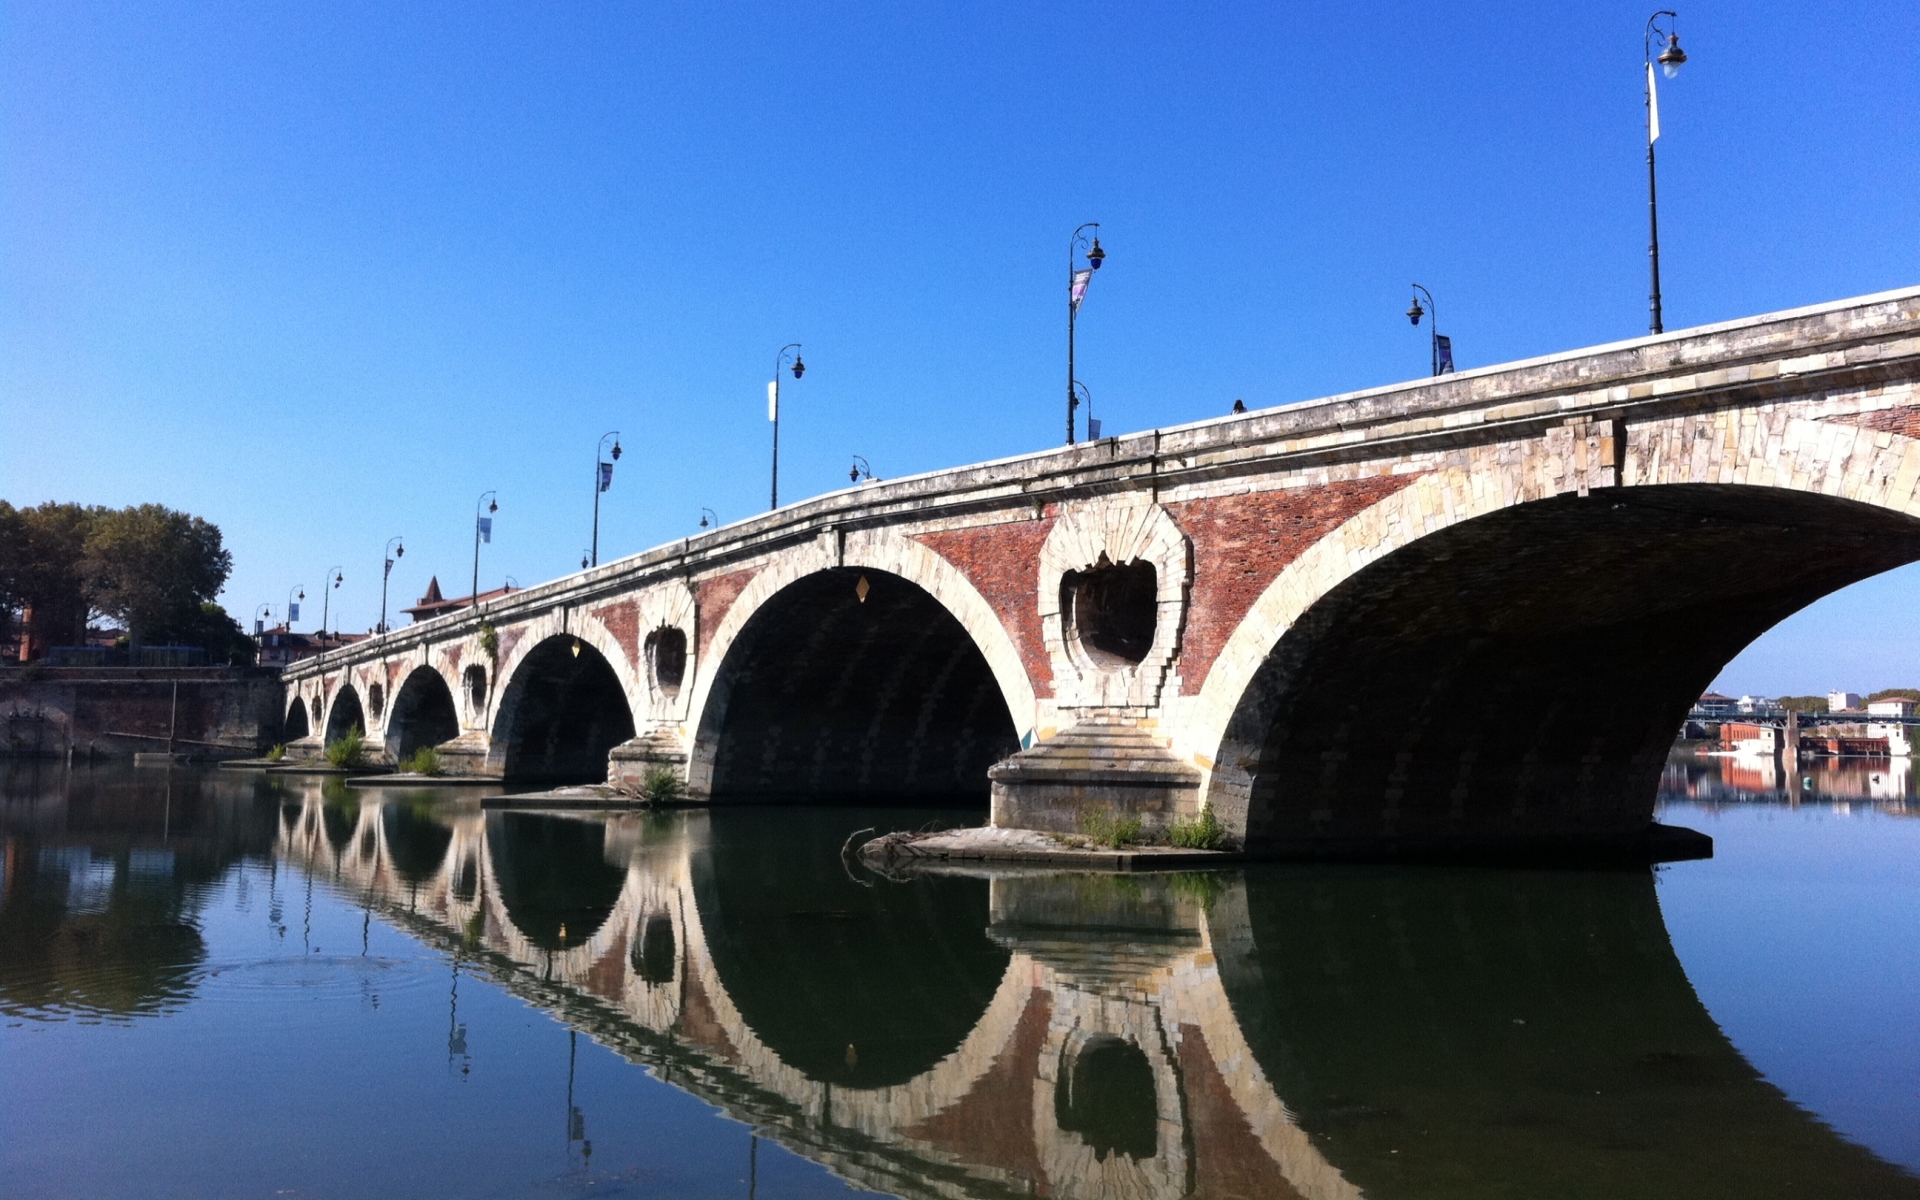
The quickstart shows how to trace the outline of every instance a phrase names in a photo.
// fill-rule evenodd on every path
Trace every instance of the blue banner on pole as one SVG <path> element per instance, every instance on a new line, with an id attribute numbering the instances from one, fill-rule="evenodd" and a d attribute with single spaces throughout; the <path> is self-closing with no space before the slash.
<path id="1" fill-rule="evenodd" d="M 599 491 L 604 492 L 610 489 L 613 472 L 613 463 L 603 461 L 599 463 Z"/>
<path id="2" fill-rule="evenodd" d="M 1436 342 L 1438 361 L 1438 374 L 1453 373 L 1455 369 L 1453 354 L 1450 337 L 1443 335 L 1436 335 Z"/>
<path id="3" fill-rule="evenodd" d="M 482 517 L 477 520 L 480 540 L 490 545 L 493 520 L 491 517 Z"/>
<path id="4" fill-rule="evenodd" d="M 291 602 L 288 607 L 288 617 L 289 625 L 300 620 L 300 607 L 298 602 Z"/>

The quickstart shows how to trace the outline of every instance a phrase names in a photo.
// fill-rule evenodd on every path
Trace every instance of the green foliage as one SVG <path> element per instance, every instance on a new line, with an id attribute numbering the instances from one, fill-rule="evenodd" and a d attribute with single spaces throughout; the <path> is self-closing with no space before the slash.
<path id="1" fill-rule="evenodd" d="M 479 628 L 479 637 L 481 646 L 491 660 L 497 663 L 499 648 L 499 640 L 497 630 L 491 622 L 483 621 Z"/>
<path id="2" fill-rule="evenodd" d="M 1099 845 L 1117 849 L 1137 844 L 1142 840 L 1143 822 L 1137 817 L 1121 817 L 1108 810 L 1086 810 L 1079 815 L 1078 825 L 1081 833 Z"/>
<path id="3" fill-rule="evenodd" d="M 656 765 L 648 768 L 644 775 L 641 790 L 642 797 L 649 803 L 669 803 L 684 799 L 686 788 L 677 771 L 665 766 Z"/>
<path id="4" fill-rule="evenodd" d="M 1911 700 L 1920 701 L 1920 689 L 1908 688 L 1890 688 L 1873 692 L 1868 698 L 1868 702 L 1890 699 L 1902 698 Z"/>
<path id="5" fill-rule="evenodd" d="M 356 768 L 365 765 L 365 754 L 364 735 L 359 724 L 351 726 L 345 736 L 328 744 L 325 749 L 325 757 L 330 764 L 338 768 Z"/>
<path id="6" fill-rule="evenodd" d="M 437 776 L 443 773 L 444 767 L 437 749 L 431 746 L 420 748 L 412 755 L 402 760 L 399 765 L 402 771 L 427 776 Z"/>
<path id="7" fill-rule="evenodd" d="M 1169 888 L 1175 894 L 1193 899 L 1209 910 L 1224 890 L 1218 875 L 1210 871 L 1177 872 L 1169 878 Z"/>
<path id="8" fill-rule="evenodd" d="M 1824 713 L 1828 711 L 1828 702 L 1826 696 L 1786 696 L 1778 698 L 1777 702 L 1784 710 L 1805 713 Z"/>
<path id="9" fill-rule="evenodd" d="M 209 661 L 215 664 L 251 665 L 256 659 L 257 645 L 234 618 L 219 604 L 207 600 L 193 609 L 183 611 L 150 631 L 145 640 L 150 644 L 169 644 L 201 647 L 208 652 Z"/>
<path id="10" fill-rule="evenodd" d="M 88 613 L 88 596 L 81 569 L 86 539 L 103 509 L 48 502 L 33 508 L 18 509 L 0 500 L 0 610 L 32 609 L 32 632 L 47 645 L 76 645 L 83 641 Z"/>
<path id="11" fill-rule="evenodd" d="M 284 744 L 275 744 L 268 751 L 265 757 L 270 761 L 280 761 L 284 759 L 286 752 Z"/>
<path id="12" fill-rule="evenodd" d="M 99 512 L 91 523 L 80 568 L 94 608 L 124 621 L 135 643 L 144 643 L 169 622 L 191 618 L 201 605 L 216 596 L 232 570 L 232 555 L 223 548 L 220 530 L 205 519 L 152 504 Z"/>
<path id="13" fill-rule="evenodd" d="M 1190 820 L 1174 820 L 1169 829 L 1169 843 L 1178 848 L 1211 850 L 1220 848 L 1225 839 L 1225 829 L 1218 821 L 1211 807 L 1203 807 L 1198 816 Z"/>

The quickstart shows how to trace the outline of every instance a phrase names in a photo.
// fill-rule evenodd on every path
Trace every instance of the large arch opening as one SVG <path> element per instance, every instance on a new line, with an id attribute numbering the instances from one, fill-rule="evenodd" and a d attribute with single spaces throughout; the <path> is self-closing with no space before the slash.
<path id="1" fill-rule="evenodd" d="M 576 637 L 561 635 L 546 639 L 522 660 L 503 694 L 496 738 L 505 741 L 504 775 L 509 779 L 560 782 L 600 782 L 606 780 L 611 749 L 634 736 L 635 726 L 626 695 L 615 669 L 598 650 Z"/>
<path id="2" fill-rule="evenodd" d="M 422 748 L 436 746 L 459 736 L 459 720 L 452 691 L 438 671 L 422 665 L 409 674 L 393 698 L 391 714 L 386 724 L 386 743 L 388 754 L 396 761 L 406 758 Z"/>
<path id="3" fill-rule="evenodd" d="M 307 706 L 301 698 L 295 696 L 283 721 L 282 742 L 291 742 L 308 736 L 310 729 Z"/>
<path id="4" fill-rule="evenodd" d="M 1824 594 L 1920 557 L 1920 522 L 1878 508 L 1827 496 L 1746 486 L 1670 485 L 1569 496 L 1515 506 L 1429 535 L 1365 567 L 1318 601 L 1280 638 L 1240 701 L 1217 756 L 1216 795 L 1244 795 L 1248 847 L 1292 853 L 1371 854 L 1563 844 L 1588 848 L 1645 837 L 1661 769 L 1685 714 L 1725 662 L 1769 627 Z"/>
<path id="5" fill-rule="evenodd" d="M 712 794 L 716 801 L 983 803 L 988 794 L 987 767 L 1019 749 L 1015 723 L 987 660 L 961 623 L 923 588 L 903 578 L 879 571 L 835 568 L 800 579 L 755 612 L 726 655 L 702 720 L 700 743 L 713 754 Z"/>
<path id="6" fill-rule="evenodd" d="M 351 728 L 358 727 L 364 735 L 367 729 L 366 719 L 357 690 L 350 684 L 343 684 L 335 697 L 328 716 L 324 741 L 331 743 L 345 737 Z"/>

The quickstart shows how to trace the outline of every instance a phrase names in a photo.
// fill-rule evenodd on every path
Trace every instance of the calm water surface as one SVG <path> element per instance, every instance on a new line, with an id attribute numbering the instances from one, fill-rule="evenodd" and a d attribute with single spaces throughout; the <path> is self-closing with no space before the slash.
<path id="1" fill-rule="evenodd" d="M 1165 876 L 938 875 L 892 881 L 842 867 L 838 849 L 851 829 L 979 819 L 971 813 L 742 809 L 659 815 L 539 814 L 483 810 L 474 792 L 361 789 L 246 773 L 0 766 L 0 1175 L 6 1196 L 371 1197 L 602 1195 L 808 1197 L 872 1190 L 908 1196 L 1585 1197 L 1920 1196 L 1920 824 L 1910 776 L 1885 763 L 1784 779 L 1762 765 L 1702 759 L 1670 769 L 1661 816 L 1715 837 L 1714 860 L 1614 872 L 1276 866 Z"/>

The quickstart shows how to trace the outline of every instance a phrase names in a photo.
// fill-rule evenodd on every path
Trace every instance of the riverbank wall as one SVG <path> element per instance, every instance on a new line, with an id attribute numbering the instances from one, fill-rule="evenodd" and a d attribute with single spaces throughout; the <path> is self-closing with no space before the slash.
<path id="1" fill-rule="evenodd" d="M 0 757 L 115 758 L 169 750 L 202 758 L 244 757 L 262 752 L 279 740 L 285 705 L 279 671 L 254 667 L 160 668 L 55 668 L 33 664 L 0 670 Z"/>

